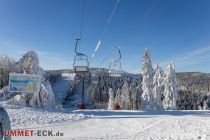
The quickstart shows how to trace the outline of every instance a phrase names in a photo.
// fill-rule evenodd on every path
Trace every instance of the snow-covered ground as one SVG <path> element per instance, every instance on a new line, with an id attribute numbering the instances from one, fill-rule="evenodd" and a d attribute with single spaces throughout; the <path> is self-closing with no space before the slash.
<path id="1" fill-rule="evenodd" d="M 54 110 L 49 110 L 26 108 L 14 107 L 16 108 L 8 107 L 5 109 L 8 111 L 12 124 L 12 128 L 14 129 L 45 130 L 53 130 L 54 133 L 58 131 L 64 133 L 64 136 L 56 137 L 40 137 L 36 136 L 32 137 L 14 137 L 13 140 L 34 139 L 41 139 L 45 140 L 49 139 L 51 140 L 55 139 L 78 140 L 99 140 L 97 139 L 111 140 L 163 140 L 161 139 L 168 140 L 170 139 L 175 140 L 194 140 L 198 139 L 205 140 L 210 140 L 210 111 L 129 111 L 123 110 L 119 111 L 97 110 L 64 110 L 60 111 Z"/>

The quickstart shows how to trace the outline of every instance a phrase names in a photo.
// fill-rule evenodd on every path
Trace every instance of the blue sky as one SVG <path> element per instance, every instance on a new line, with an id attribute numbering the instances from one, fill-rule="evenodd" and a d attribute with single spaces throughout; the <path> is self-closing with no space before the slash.
<path id="1" fill-rule="evenodd" d="M 84 23 L 80 50 L 90 56 L 93 52 L 99 40 L 101 40 L 101 45 L 90 65 L 93 67 L 104 67 L 108 68 L 109 64 L 109 59 L 117 57 L 116 53 L 113 48 L 120 45 L 122 52 L 122 68 L 126 71 L 136 73 L 140 72 L 143 53 L 145 48 L 148 48 L 151 53 L 151 58 L 154 65 L 158 62 L 162 65 L 164 69 L 171 60 L 175 61 L 177 71 L 191 71 L 210 72 L 210 6 L 210 0 L 158 0 L 154 8 L 153 6 L 156 0 L 120 0 L 108 28 L 103 37 L 101 35 L 105 27 L 115 5 L 118 0 L 85 0 L 85 6 Z M 40 65 L 45 69 L 55 69 L 72 68 L 74 55 L 75 38 L 79 38 L 82 4 L 83 0 L 0 0 L 0 55 L 7 55 L 15 59 L 19 59 L 21 55 L 30 50 L 35 50 L 38 54 L 40 58 Z M 147 11 L 153 7 L 148 14 Z M 109 58 L 102 62 L 105 58 Z"/>

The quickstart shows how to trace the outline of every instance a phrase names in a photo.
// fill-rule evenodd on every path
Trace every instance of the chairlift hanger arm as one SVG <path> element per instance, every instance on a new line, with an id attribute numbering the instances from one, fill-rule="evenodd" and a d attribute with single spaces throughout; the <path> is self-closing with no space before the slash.
<path id="1" fill-rule="evenodd" d="M 79 39 L 76 39 L 75 49 L 75 53 L 78 55 L 82 54 L 78 51 L 79 41 L 81 41 L 80 37 Z"/>
<path id="2" fill-rule="evenodd" d="M 81 39 L 74 39 L 76 40 L 75 49 L 75 53 L 78 54 L 79 54 L 78 49 L 77 51 L 78 45 L 78 44 Z"/>
<path id="3" fill-rule="evenodd" d="M 83 53 L 81 53 L 78 51 L 79 41 L 81 41 L 80 37 L 79 39 L 76 39 L 75 49 L 75 53 L 79 56 L 86 56 L 86 57 L 88 56 Z"/>

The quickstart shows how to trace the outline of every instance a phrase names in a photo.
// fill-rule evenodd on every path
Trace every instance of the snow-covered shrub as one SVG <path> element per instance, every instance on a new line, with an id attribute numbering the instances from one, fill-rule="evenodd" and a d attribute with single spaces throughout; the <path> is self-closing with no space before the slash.
<path id="1" fill-rule="evenodd" d="M 209 108 L 208 107 L 208 103 L 207 105 L 208 101 L 206 100 L 204 100 L 203 103 L 203 110 L 208 110 Z"/>

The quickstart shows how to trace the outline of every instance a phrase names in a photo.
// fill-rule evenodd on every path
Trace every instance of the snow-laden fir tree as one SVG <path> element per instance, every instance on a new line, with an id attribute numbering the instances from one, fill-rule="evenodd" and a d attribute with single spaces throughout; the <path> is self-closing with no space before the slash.
<path id="1" fill-rule="evenodd" d="M 132 80 L 131 84 L 130 85 L 130 90 L 129 90 L 131 94 L 131 99 L 132 105 L 131 109 L 135 110 L 139 109 L 140 98 L 139 89 L 137 88 L 139 88 L 136 82 L 136 80 Z"/>
<path id="2" fill-rule="evenodd" d="M 174 64 L 173 62 L 169 64 L 167 68 L 166 74 L 164 78 L 164 96 L 163 105 L 164 109 L 174 109 L 172 110 L 176 109 L 177 92 L 176 81 L 175 68 Z"/>
<path id="3" fill-rule="evenodd" d="M 109 90 L 109 97 L 108 108 L 106 109 L 112 110 L 115 104 L 115 99 L 114 101 L 115 97 L 114 99 L 114 93 L 111 87 Z"/>
<path id="4" fill-rule="evenodd" d="M 141 96 L 143 92 L 142 91 L 142 87 L 140 83 L 136 88 L 136 95 L 137 101 L 136 106 L 138 110 L 142 109 L 141 106 Z"/>
<path id="5" fill-rule="evenodd" d="M 144 52 L 144 57 L 142 67 L 141 73 L 143 78 L 142 85 L 142 87 L 143 93 L 141 97 L 142 103 L 142 109 L 151 109 L 155 108 L 153 106 L 154 103 L 153 102 L 152 89 L 153 91 L 153 81 L 154 71 L 152 67 L 152 64 L 150 58 L 150 54 L 148 50 L 146 48 Z"/>
<path id="6" fill-rule="evenodd" d="M 164 88 L 164 80 L 163 82 L 164 78 L 163 77 L 164 73 L 162 69 L 159 64 L 157 64 L 155 69 L 155 73 L 153 79 L 153 86 L 154 84 L 153 91 L 154 105 L 154 109 L 158 110 L 163 109 L 162 101 L 161 99 Z"/>
<path id="7" fill-rule="evenodd" d="M 177 89 L 177 85 L 176 81 L 177 81 L 176 77 L 175 66 L 174 61 L 172 61 L 172 69 L 173 67 L 172 72 L 172 80 L 173 94 L 173 108 L 176 109 L 177 109 L 176 102 L 177 102 L 178 94 Z"/>
<path id="8" fill-rule="evenodd" d="M 122 88 L 121 93 L 122 91 L 121 98 L 121 105 L 122 109 L 130 109 L 131 107 L 131 98 L 129 90 L 128 82 L 125 80 L 125 81 Z"/>
<path id="9" fill-rule="evenodd" d="M 119 88 L 118 89 L 116 93 L 115 100 L 115 104 L 121 106 L 121 92 Z"/>
<path id="10" fill-rule="evenodd" d="M 209 110 L 208 104 L 209 100 L 208 96 L 206 95 L 205 95 L 202 100 L 202 106 L 203 104 L 202 110 Z"/>
<path id="11" fill-rule="evenodd" d="M 87 97 L 91 104 L 92 103 L 94 102 L 95 89 L 93 84 L 90 84 L 87 89 Z"/>

